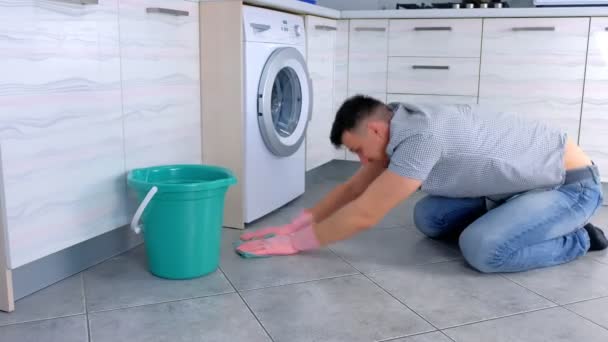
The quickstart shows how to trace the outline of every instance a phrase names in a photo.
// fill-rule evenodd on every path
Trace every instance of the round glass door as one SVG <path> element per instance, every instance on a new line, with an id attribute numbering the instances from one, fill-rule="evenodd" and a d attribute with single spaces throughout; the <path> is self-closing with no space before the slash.
<path id="1" fill-rule="evenodd" d="M 288 156 L 296 152 L 303 142 L 307 126 L 310 119 L 311 106 L 312 102 L 310 80 L 303 56 L 294 48 L 288 47 L 275 50 L 266 63 L 260 81 L 258 92 L 258 121 L 261 134 L 268 149 L 277 156 Z"/>
<path id="2" fill-rule="evenodd" d="M 301 101 L 302 95 L 299 78 L 293 69 L 287 67 L 280 70 L 273 84 L 271 98 L 271 105 L 272 119 L 276 132 L 282 137 L 287 137 L 293 134 L 297 127 L 301 112 Z"/>

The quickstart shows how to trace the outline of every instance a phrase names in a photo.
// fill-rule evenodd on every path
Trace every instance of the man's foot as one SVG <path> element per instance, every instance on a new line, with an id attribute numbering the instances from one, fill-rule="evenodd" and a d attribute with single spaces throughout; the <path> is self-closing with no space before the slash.
<path id="1" fill-rule="evenodd" d="M 601 229 L 597 227 L 590 223 L 587 223 L 584 227 L 588 234 L 590 239 L 590 246 L 589 251 L 597 251 L 606 249 L 608 246 L 608 240 Z"/>

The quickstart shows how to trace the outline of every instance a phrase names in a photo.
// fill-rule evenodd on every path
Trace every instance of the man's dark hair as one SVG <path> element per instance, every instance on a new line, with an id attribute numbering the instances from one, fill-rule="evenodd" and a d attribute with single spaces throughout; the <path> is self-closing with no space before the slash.
<path id="1" fill-rule="evenodd" d="M 342 144 L 342 137 L 344 132 L 354 129 L 361 121 L 371 116 L 378 107 L 385 106 L 385 104 L 378 100 L 372 97 L 364 95 L 355 95 L 346 100 L 337 111 L 330 135 L 330 142 L 336 147 L 340 147 Z"/>

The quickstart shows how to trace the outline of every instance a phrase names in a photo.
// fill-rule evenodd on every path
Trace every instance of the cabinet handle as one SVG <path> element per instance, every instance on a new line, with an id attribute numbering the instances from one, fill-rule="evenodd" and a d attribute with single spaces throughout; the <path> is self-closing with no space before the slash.
<path id="1" fill-rule="evenodd" d="M 254 29 L 260 32 L 266 31 L 272 28 L 271 27 L 271 26 L 266 24 L 252 23 L 249 25 Z"/>
<path id="2" fill-rule="evenodd" d="M 51 1 L 68 3 L 74 4 L 89 5 L 95 5 L 99 4 L 99 0 L 53 0 Z"/>
<path id="3" fill-rule="evenodd" d="M 386 28 L 382 27 L 357 27 L 356 26 L 355 31 L 363 32 L 361 31 L 378 32 L 385 32 L 386 30 Z"/>
<path id="4" fill-rule="evenodd" d="M 450 68 L 449 66 L 445 66 L 427 65 L 414 65 L 413 64 L 412 69 L 418 69 L 437 70 L 449 70 Z"/>
<path id="5" fill-rule="evenodd" d="M 337 29 L 337 28 L 333 26 L 323 25 L 315 25 L 315 29 L 319 30 L 330 31 L 336 31 Z"/>
<path id="6" fill-rule="evenodd" d="M 512 31 L 555 31 L 556 29 L 557 28 L 550 26 L 552 27 L 516 27 L 512 28 Z"/>
<path id="7" fill-rule="evenodd" d="M 414 30 L 417 31 L 452 31 L 452 27 L 415 27 Z"/>
<path id="8" fill-rule="evenodd" d="M 146 8 L 146 12 L 148 13 L 152 13 L 165 14 L 176 16 L 189 16 L 189 12 L 188 11 L 184 11 L 166 8 Z"/>

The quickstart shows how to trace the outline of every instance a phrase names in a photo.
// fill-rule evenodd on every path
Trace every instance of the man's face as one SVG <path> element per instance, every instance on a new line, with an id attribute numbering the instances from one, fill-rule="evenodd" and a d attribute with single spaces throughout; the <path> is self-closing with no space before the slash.
<path id="1" fill-rule="evenodd" d="M 350 131 L 346 131 L 343 135 L 342 139 L 343 143 L 349 150 L 358 155 L 360 160 L 364 165 L 370 162 L 387 161 L 386 147 L 389 139 L 389 123 L 384 120 L 372 117 L 363 121 L 359 126 Z"/>

